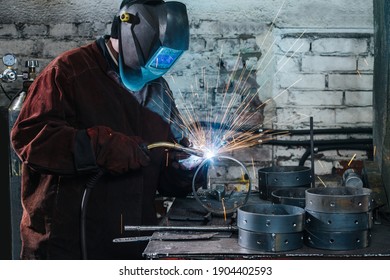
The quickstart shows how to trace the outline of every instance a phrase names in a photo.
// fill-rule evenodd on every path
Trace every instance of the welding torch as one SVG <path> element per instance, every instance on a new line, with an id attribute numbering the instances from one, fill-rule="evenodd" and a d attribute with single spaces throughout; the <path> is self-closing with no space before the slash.
<path id="1" fill-rule="evenodd" d="M 186 152 L 186 153 L 200 157 L 204 157 L 205 153 L 202 151 L 197 149 L 186 147 L 183 146 L 177 143 L 165 142 L 157 142 L 148 145 L 145 147 L 149 150 L 156 148 L 168 148 L 180 151 Z"/>

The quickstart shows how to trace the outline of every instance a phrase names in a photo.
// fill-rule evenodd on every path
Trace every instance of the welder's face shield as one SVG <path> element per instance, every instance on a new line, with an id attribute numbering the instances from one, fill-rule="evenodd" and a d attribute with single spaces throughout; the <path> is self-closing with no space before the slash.
<path id="1" fill-rule="evenodd" d="M 144 87 L 146 83 L 162 76 L 169 70 L 188 47 L 189 43 L 189 28 L 186 7 L 184 4 L 177 2 L 158 2 L 158 4 L 134 4 L 130 6 L 125 6 L 120 12 L 120 16 L 121 20 L 119 36 L 119 69 L 121 78 L 124 84 L 129 90 L 138 91 Z"/>

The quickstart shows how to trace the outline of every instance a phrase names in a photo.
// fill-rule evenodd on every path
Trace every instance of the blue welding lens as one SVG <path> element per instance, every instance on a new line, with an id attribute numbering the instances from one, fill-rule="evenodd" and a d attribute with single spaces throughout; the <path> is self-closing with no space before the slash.
<path id="1" fill-rule="evenodd" d="M 159 47 L 159 48 L 146 65 L 146 69 L 147 68 L 152 71 L 155 70 L 165 70 L 164 72 L 168 71 L 183 53 L 183 50 L 177 50 L 165 47 Z"/>
<path id="2" fill-rule="evenodd" d="M 185 51 L 168 48 L 160 46 L 159 48 L 149 61 L 146 63 L 145 67 L 141 67 L 140 72 L 130 73 L 131 69 L 124 67 L 122 60 L 120 56 L 119 63 L 120 75 L 125 86 L 129 89 L 133 91 L 139 91 L 147 83 L 164 75 L 173 65 L 183 53 Z"/>

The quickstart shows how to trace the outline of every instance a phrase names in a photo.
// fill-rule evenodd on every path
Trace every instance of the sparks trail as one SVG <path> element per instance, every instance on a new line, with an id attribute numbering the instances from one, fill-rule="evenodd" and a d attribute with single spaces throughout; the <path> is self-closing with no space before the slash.
<path id="1" fill-rule="evenodd" d="M 244 76 L 245 69 L 241 71 L 238 81 L 234 84 L 233 92 L 228 91 L 229 87 L 227 85 L 223 94 L 222 102 L 219 108 L 210 110 L 211 114 L 206 115 L 206 122 L 202 122 L 198 113 L 193 104 L 183 102 L 185 105 L 180 112 L 175 112 L 172 117 L 168 121 L 176 120 L 174 124 L 187 132 L 191 141 L 196 148 L 207 152 L 212 152 L 215 154 L 222 154 L 249 147 L 263 143 L 274 138 L 274 135 L 271 130 L 262 130 L 262 123 L 251 125 L 252 118 L 268 103 L 261 103 L 253 109 L 252 105 L 254 100 L 258 98 L 258 91 L 251 94 L 249 92 L 249 87 L 244 84 L 248 77 Z M 184 102 L 185 98 L 179 89 L 179 96 Z M 193 91 L 192 95 L 197 100 L 199 95 Z M 236 69 L 228 80 L 231 81 L 233 75 L 236 75 L 237 71 Z M 212 120 L 212 113 L 216 116 Z M 168 95 L 173 99 L 172 94 Z M 209 87 L 205 86 L 206 90 Z"/>
<path id="2" fill-rule="evenodd" d="M 247 68 L 240 52 L 237 56 L 231 73 L 225 68 L 222 62 L 223 52 L 223 46 L 219 55 L 219 62 L 215 87 L 210 87 L 205 68 L 201 68 L 201 80 L 195 75 L 195 87 L 191 85 L 191 92 L 184 94 L 179 88 L 176 98 L 181 100 L 181 108 L 173 113 L 167 120 L 186 132 L 194 147 L 207 153 L 222 154 L 258 145 L 273 139 L 277 136 L 288 134 L 284 133 L 275 134 L 270 130 L 262 130 L 264 124 L 262 111 L 268 103 L 280 97 L 301 80 L 299 79 L 273 97 L 262 102 L 259 97 L 265 85 L 278 74 L 287 63 L 299 50 L 303 44 L 297 47 L 294 52 L 291 51 L 305 32 L 305 30 L 296 40 L 280 61 L 275 73 L 269 76 L 261 85 L 257 84 L 255 76 L 262 75 L 269 66 L 275 61 L 276 55 L 272 55 L 271 50 L 275 43 L 275 39 L 263 57 L 258 61 L 257 65 Z M 285 0 L 277 12 L 264 39 L 263 44 L 271 32 L 277 18 L 286 2 Z M 155 103 L 161 107 L 167 106 L 162 99 Z M 222 69 L 227 73 L 226 82 L 221 77 Z M 173 93 L 168 91 L 168 96 L 173 99 Z M 257 117 L 261 118 L 261 121 L 252 122 Z M 176 84 L 175 79 L 171 76 L 172 82 Z M 216 98 L 221 98 L 220 102 L 215 101 Z M 200 108 L 206 108 L 201 116 L 202 112 Z M 204 89 L 198 92 L 195 88 Z M 209 101 L 212 97 L 215 104 Z M 303 115 L 297 113 L 299 118 Z M 193 103 L 201 105 L 197 106 Z"/>

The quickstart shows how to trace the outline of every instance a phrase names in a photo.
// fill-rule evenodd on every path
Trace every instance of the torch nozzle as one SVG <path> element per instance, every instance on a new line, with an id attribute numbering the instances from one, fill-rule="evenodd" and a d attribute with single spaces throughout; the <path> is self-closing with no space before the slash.
<path id="1" fill-rule="evenodd" d="M 186 147 L 183 146 L 177 143 L 163 142 L 155 142 L 157 143 L 153 143 L 146 146 L 150 150 L 156 148 L 168 148 L 176 150 L 185 152 L 189 154 L 201 157 L 204 157 L 205 155 L 206 154 L 202 151 L 197 149 Z"/>

